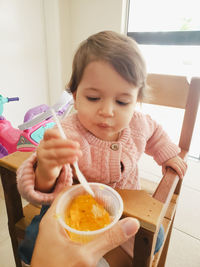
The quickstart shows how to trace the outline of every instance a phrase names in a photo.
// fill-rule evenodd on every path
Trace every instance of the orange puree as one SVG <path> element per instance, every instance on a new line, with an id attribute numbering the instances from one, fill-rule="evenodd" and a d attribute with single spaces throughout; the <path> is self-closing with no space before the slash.
<path id="1" fill-rule="evenodd" d="M 65 216 L 66 224 L 68 225 L 72 228 L 82 231 L 91 231 L 99 229 L 104 227 L 108 225 L 111 221 L 109 213 L 106 211 L 102 205 L 96 202 L 96 201 L 91 195 L 87 194 L 88 195 L 80 195 L 73 200 L 66 212 L 66 218 Z"/>

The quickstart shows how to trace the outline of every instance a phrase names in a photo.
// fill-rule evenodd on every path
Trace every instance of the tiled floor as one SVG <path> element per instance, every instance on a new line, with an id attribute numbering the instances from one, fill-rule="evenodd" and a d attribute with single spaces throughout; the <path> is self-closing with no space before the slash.
<path id="1" fill-rule="evenodd" d="M 0 267 L 13 267 L 15 266 L 14 259 L 13 255 L 12 250 L 11 244 L 7 227 L 7 216 L 6 212 L 5 205 L 2 193 L 2 189 L 0 186 Z"/>
<path id="2" fill-rule="evenodd" d="M 188 170 L 184 180 L 176 216 L 167 258 L 166 267 L 200 267 L 200 211 L 199 207 L 200 199 L 200 163 L 193 160 L 188 160 Z M 0 267 L 15 267 L 12 251 L 10 240 L 7 228 L 7 219 L 3 195 L 2 188 L 0 184 Z M 140 163 L 141 175 L 153 180 L 159 180 L 160 174 L 160 168 L 155 164 L 150 161 L 148 156 L 144 156 Z M 148 172 L 144 170 L 144 166 L 148 168 Z"/>
<path id="3" fill-rule="evenodd" d="M 186 174 L 184 180 L 180 196 L 177 210 L 171 237 L 169 249 L 166 263 L 165 267 L 200 267 L 200 210 L 199 206 L 200 200 L 200 162 L 189 159 L 188 162 L 188 169 Z M 148 156 L 144 155 L 140 163 L 140 173 L 141 177 L 147 177 L 154 181 L 158 181 L 160 176 L 161 171 L 159 167 L 156 163 L 151 161 Z M 145 165 L 145 167 L 148 171 L 143 170 Z"/>

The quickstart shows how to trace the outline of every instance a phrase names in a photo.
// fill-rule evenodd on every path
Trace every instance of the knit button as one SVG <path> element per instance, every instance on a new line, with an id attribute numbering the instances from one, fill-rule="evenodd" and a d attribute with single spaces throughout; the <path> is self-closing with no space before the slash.
<path id="1" fill-rule="evenodd" d="M 111 144 L 110 148 L 115 151 L 117 151 L 119 148 L 119 144 L 115 143 Z"/>

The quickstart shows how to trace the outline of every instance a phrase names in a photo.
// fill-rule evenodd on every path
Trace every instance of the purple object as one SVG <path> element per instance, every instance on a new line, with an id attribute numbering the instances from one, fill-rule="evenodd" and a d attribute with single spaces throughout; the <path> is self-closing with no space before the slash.
<path id="1" fill-rule="evenodd" d="M 3 157 L 8 155 L 8 152 L 5 147 L 0 144 L 0 158 L 4 158 Z"/>
<path id="2" fill-rule="evenodd" d="M 63 108 L 62 106 L 62 110 L 61 108 L 58 112 L 57 110 L 57 115 L 60 116 L 64 114 L 67 109 L 70 105 L 72 103 L 68 102 Z"/>
<path id="3" fill-rule="evenodd" d="M 8 100 L 8 102 L 13 101 L 19 101 L 19 97 L 13 97 L 11 98 L 7 98 Z"/>
<path id="4" fill-rule="evenodd" d="M 40 105 L 31 109 L 28 110 L 30 111 L 27 111 L 24 117 L 24 122 L 26 122 L 32 119 L 37 115 L 42 113 L 49 109 L 49 107 L 45 104 L 41 104 L 43 105 Z"/>

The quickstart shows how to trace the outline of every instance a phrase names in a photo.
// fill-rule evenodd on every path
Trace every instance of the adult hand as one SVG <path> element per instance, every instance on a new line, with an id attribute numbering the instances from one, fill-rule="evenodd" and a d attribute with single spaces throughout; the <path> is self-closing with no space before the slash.
<path id="1" fill-rule="evenodd" d="M 123 219 L 118 222 L 110 229 L 105 232 L 94 240 L 84 245 L 76 243 L 71 241 L 63 228 L 55 217 L 56 204 L 62 193 L 55 199 L 55 200 L 43 218 L 40 224 L 39 231 L 31 263 L 32 267 L 46 266 L 51 267 L 64 267 L 68 266 L 73 267 L 89 267 L 96 266 L 101 257 L 109 251 L 114 248 L 127 241 L 128 239 L 136 234 L 139 228 L 139 222 L 135 219 L 131 218 L 127 218 Z"/>

